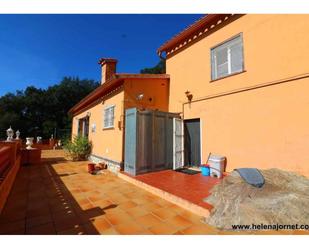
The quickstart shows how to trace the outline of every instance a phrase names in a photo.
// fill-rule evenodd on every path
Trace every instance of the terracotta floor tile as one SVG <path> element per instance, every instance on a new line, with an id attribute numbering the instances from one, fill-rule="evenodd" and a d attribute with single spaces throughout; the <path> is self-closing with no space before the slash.
<path id="1" fill-rule="evenodd" d="M 61 219 L 66 217 L 69 216 L 76 215 L 74 211 L 75 210 L 51 210 L 51 212 L 50 212 L 54 220 L 55 219 L 60 219 L 61 221 Z"/>
<path id="2" fill-rule="evenodd" d="M 111 227 L 111 225 L 109 221 L 103 217 L 99 217 L 101 218 L 96 218 L 92 221 L 91 222 L 92 224 L 98 232 L 100 232 L 107 229 Z"/>
<path id="3" fill-rule="evenodd" d="M 217 230 L 214 228 L 204 224 L 199 224 L 201 225 L 193 225 L 185 229 L 181 230 L 182 233 L 186 235 L 214 235 L 218 234 L 218 230 Z"/>
<path id="4" fill-rule="evenodd" d="M 129 217 L 135 218 L 143 216 L 150 213 L 149 212 L 149 211 L 145 209 L 140 206 L 135 206 L 137 207 L 134 207 L 130 209 L 126 210 L 126 212 L 131 216 Z"/>
<path id="5" fill-rule="evenodd" d="M 293 234 L 293 230 L 279 230 L 279 232 L 278 230 L 279 234 L 286 235 L 292 235 Z"/>
<path id="6" fill-rule="evenodd" d="M 142 207 L 150 212 L 152 212 L 163 207 L 159 206 L 161 205 L 152 202 L 148 202 L 146 203 L 141 205 L 141 207 Z"/>
<path id="7" fill-rule="evenodd" d="M 135 192 L 123 193 L 124 196 L 130 199 L 138 198 L 141 197 L 142 193 L 141 193 L 137 191 L 138 192 Z"/>
<path id="8" fill-rule="evenodd" d="M 129 200 L 129 198 L 127 198 L 124 196 L 120 194 L 110 194 L 109 196 L 109 200 L 115 204 L 120 204 L 118 203 L 124 202 Z"/>
<path id="9" fill-rule="evenodd" d="M 189 211 L 185 210 L 183 212 L 179 213 L 179 215 L 185 218 L 191 222 L 195 224 L 202 224 L 202 219 L 203 217 L 196 215 Z"/>
<path id="10" fill-rule="evenodd" d="M 194 224 L 187 219 L 179 215 L 178 215 L 176 216 L 175 216 L 167 220 L 166 222 L 180 229 L 183 229 L 193 225 Z"/>
<path id="11" fill-rule="evenodd" d="M 225 235 L 236 235 L 234 234 L 239 235 L 247 234 L 262 235 L 280 235 L 280 232 L 273 230 L 261 230 L 259 231 L 234 231 L 236 232 L 230 231 L 219 231 L 218 234 Z"/>
<path id="12" fill-rule="evenodd" d="M 20 233 L 20 231 L 25 231 L 25 220 L 23 219 L 24 220 L 13 221 L 15 222 L 4 223 L 0 224 L 0 234 L 14 234 L 15 231 L 17 235 L 17 232 Z"/>
<path id="13" fill-rule="evenodd" d="M 59 232 L 72 229 L 77 227 L 78 226 L 82 224 L 82 221 L 78 218 L 80 217 L 74 216 L 70 216 L 68 217 L 64 217 L 61 219 L 55 218 L 54 221 L 56 231 Z"/>
<path id="14" fill-rule="evenodd" d="M 29 210 L 26 211 L 26 217 L 30 217 L 43 216 L 48 215 L 50 212 L 50 208 L 48 207 L 42 207 L 44 208 L 40 208 Z"/>
<path id="15" fill-rule="evenodd" d="M 218 235 L 250 235 L 250 232 L 246 231 L 220 231 L 219 230 Z"/>
<path id="16" fill-rule="evenodd" d="M 105 230 L 100 231 L 100 234 L 105 235 L 119 235 L 119 233 L 114 229 L 116 228 L 111 228 L 113 227 L 109 228 Z"/>
<path id="17" fill-rule="evenodd" d="M 26 215 L 26 210 L 20 210 L 16 212 L 13 209 L 9 211 L 5 213 L 6 212 L 2 212 L 0 218 L 0 224 L 3 223 L 14 222 L 16 221 L 25 219 Z"/>
<path id="18" fill-rule="evenodd" d="M 147 200 L 141 197 L 137 197 L 130 199 L 137 204 L 139 205 L 143 205 L 149 203 L 149 200 Z"/>
<path id="19" fill-rule="evenodd" d="M 130 200 L 128 201 L 122 202 L 118 205 L 119 207 L 120 208 L 126 211 L 127 210 L 128 210 L 137 206 L 137 205 L 139 205 L 134 202 Z"/>
<path id="20" fill-rule="evenodd" d="M 26 228 L 30 228 L 36 226 L 42 225 L 47 223 L 51 223 L 52 221 L 52 217 L 49 213 L 48 215 L 32 217 L 27 218 L 26 221 Z"/>
<path id="21" fill-rule="evenodd" d="M 49 223 L 42 225 L 29 228 L 30 229 L 26 229 L 26 234 L 37 235 L 51 235 L 56 234 L 56 232 L 54 228 L 53 223 Z"/>
<path id="22" fill-rule="evenodd" d="M 90 201 L 86 198 L 83 196 L 81 198 L 77 198 L 76 201 L 79 205 L 85 205 L 90 204 Z"/>
<path id="23" fill-rule="evenodd" d="M 86 230 L 83 226 L 79 225 L 76 225 L 74 228 L 67 230 L 62 231 L 57 233 L 57 234 L 62 235 L 85 235 L 87 234 Z"/>
<path id="24" fill-rule="evenodd" d="M 180 214 L 184 212 L 184 209 L 175 204 L 171 203 L 170 204 L 170 205 L 166 207 L 169 209 L 178 214 Z"/>
<path id="25" fill-rule="evenodd" d="M 89 222 L 82 224 L 82 225 L 86 234 L 89 235 L 98 235 L 100 234 L 96 228 L 95 228 L 91 222 Z"/>
<path id="26" fill-rule="evenodd" d="M 75 208 L 73 207 L 75 211 L 77 207 L 78 210 L 88 210 L 95 207 L 94 206 L 94 205 L 90 203 L 86 204 L 83 204 L 79 205 Z"/>
<path id="27" fill-rule="evenodd" d="M 167 201 L 163 199 L 159 199 L 158 201 L 157 199 L 155 203 L 161 206 L 162 207 L 167 207 L 171 205 L 171 202 Z"/>
<path id="28" fill-rule="evenodd" d="M 117 225 L 131 221 L 132 221 L 132 219 L 127 213 L 123 212 L 124 213 L 118 212 L 116 213 L 108 213 L 105 215 L 107 220 L 113 225 Z"/>
<path id="29" fill-rule="evenodd" d="M 135 234 L 136 235 L 141 233 L 144 232 L 144 227 L 140 225 L 133 221 L 129 221 L 129 222 L 118 224 L 120 225 L 115 226 L 115 230 L 120 234 L 125 235 L 131 235 Z"/>
<path id="30" fill-rule="evenodd" d="M 152 227 L 161 223 L 163 222 L 158 218 L 151 214 L 149 214 L 136 218 L 136 222 L 142 225 L 147 228 Z"/>
<path id="31" fill-rule="evenodd" d="M 106 208 L 110 207 L 113 203 L 111 201 L 107 200 L 101 200 L 97 201 L 92 204 L 93 206 L 97 206 L 104 209 L 105 208 Z"/>
<path id="32" fill-rule="evenodd" d="M 92 203 L 96 203 L 94 202 L 100 201 L 105 198 L 107 197 L 103 195 L 101 197 L 100 194 L 95 194 L 97 195 L 92 195 L 88 197 L 87 196 L 88 200 Z"/>
<path id="33" fill-rule="evenodd" d="M 177 215 L 178 214 L 166 208 L 160 208 L 158 209 L 153 211 L 152 214 L 153 214 L 163 220 L 166 220 L 171 218 Z"/>
<path id="34" fill-rule="evenodd" d="M 61 204 L 58 204 L 51 206 L 50 207 L 51 212 L 66 211 L 72 211 L 74 210 L 71 204 L 69 204 L 66 202 L 65 202 Z"/>
<path id="35" fill-rule="evenodd" d="M 140 231 L 138 235 L 153 235 L 155 234 L 148 229 L 144 229 L 141 233 Z"/>
<path id="36" fill-rule="evenodd" d="M 8 235 L 25 235 L 25 229 L 20 229 L 22 230 L 16 230 L 11 232 L 5 233 Z"/>
<path id="37" fill-rule="evenodd" d="M 153 234 L 160 235 L 168 235 L 175 234 L 179 229 L 171 225 L 165 223 L 161 223 L 154 226 L 149 228 L 149 229 Z"/>
<path id="38" fill-rule="evenodd" d="M 293 234 L 298 235 L 309 235 L 309 230 L 295 230 L 294 229 Z"/>

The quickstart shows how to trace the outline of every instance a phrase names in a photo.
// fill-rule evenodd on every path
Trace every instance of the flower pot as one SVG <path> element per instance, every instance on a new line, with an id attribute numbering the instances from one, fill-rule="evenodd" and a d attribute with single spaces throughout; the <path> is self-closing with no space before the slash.
<path id="1" fill-rule="evenodd" d="M 95 164 L 93 163 L 88 163 L 88 171 L 89 173 L 93 173 L 95 170 Z"/>
<path id="2" fill-rule="evenodd" d="M 32 137 L 27 137 L 26 140 L 26 145 L 28 146 L 25 148 L 29 150 L 32 149 L 33 142 L 34 138 Z"/>
<path id="3" fill-rule="evenodd" d="M 103 169 L 107 169 L 107 164 L 105 163 L 99 163 L 99 164 L 102 170 Z"/>

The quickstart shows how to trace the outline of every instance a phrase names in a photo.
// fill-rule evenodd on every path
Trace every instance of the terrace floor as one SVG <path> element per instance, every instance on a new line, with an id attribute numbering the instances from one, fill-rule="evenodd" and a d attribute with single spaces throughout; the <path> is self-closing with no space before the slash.
<path id="1" fill-rule="evenodd" d="M 175 170 L 162 170 L 164 171 L 153 172 L 136 176 L 135 177 L 131 176 L 133 178 L 137 180 L 169 193 L 199 206 L 206 209 L 211 210 L 212 206 L 209 204 L 204 202 L 203 199 L 210 195 L 209 190 L 216 184 L 220 182 L 220 179 L 211 177 L 204 176 L 203 177 L 201 173 L 193 175 L 190 175 L 174 171 Z"/>
<path id="2" fill-rule="evenodd" d="M 65 160 L 63 152 L 59 151 L 42 151 L 43 160 L 41 164 L 21 167 L 5 207 L 0 217 L 0 234 L 89 234 L 93 235 L 102 234 L 240 234 L 237 232 L 223 232 L 201 222 L 201 217 L 183 209 L 126 181 L 107 171 L 100 175 L 91 175 L 87 173 L 87 162 L 73 162 Z M 272 230 L 269 234 L 279 234 Z"/>

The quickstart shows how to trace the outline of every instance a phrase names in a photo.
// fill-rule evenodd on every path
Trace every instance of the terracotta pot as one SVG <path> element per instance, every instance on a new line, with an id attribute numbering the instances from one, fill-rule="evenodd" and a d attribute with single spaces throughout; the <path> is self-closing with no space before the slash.
<path id="1" fill-rule="evenodd" d="M 93 163 L 88 163 L 88 172 L 91 173 L 94 171 L 95 171 L 95 164 Z"/>
<path id="2" fill-rule="evenodd" d="M 103 169 L 107 169 L 107 164 L 105 163 L 99 163 L 99 164 L 102 170 Z"/>

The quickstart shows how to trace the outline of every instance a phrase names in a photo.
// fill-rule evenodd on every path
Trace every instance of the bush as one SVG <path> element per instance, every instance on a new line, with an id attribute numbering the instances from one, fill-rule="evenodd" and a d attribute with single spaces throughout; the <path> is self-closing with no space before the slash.
<path id="1" fill-rule="evenodd" d="M 87 159 L 91 153 L 92 148 L 92 144 L 89 140 L 88 142 L 88 138 L 80 136 L 76 136 L 73 140 L 74 141 L 68 140 L 64 143 L 64 149 L 69 155 L 72 159 L 74 161 L 76 161 L 87 160 Z"/>

